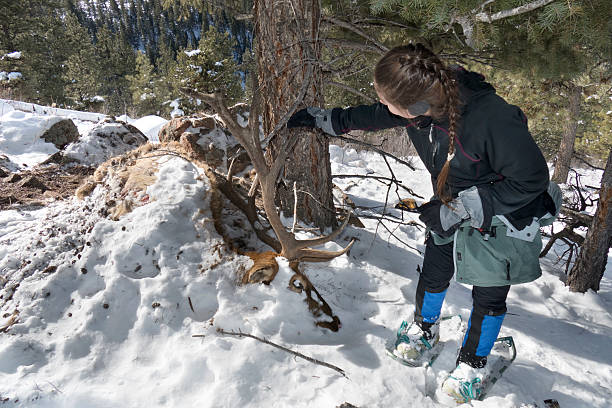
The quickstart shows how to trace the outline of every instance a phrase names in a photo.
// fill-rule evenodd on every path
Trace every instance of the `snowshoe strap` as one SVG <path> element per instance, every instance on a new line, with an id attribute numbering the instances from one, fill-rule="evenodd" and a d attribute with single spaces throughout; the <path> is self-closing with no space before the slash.
<path id="1" fill-rule="evenodd" d="M 408 327 L 408 322 L 403 320 L 397 332 L 397 338 L 395 343 L 395 347 L 402 343 L 410 344 L 410 339 L 405 333 Z M 420 340 L 428 350 L 433 347 L 425 337 L 421 335 Z"/>
<path id="2" fill-rule="evenodd" d="M 478 388 L 474 389 L 474 385 L 480 383 L 481 381 L 478 377 L 470 381 L 462 381 L 462 380 L 452 376 L 450 377 L 458 381 L 460 385 L 459 394 L 465 399 L 464 403 L 473 399 L 478 399 L 482 391 Z"/>

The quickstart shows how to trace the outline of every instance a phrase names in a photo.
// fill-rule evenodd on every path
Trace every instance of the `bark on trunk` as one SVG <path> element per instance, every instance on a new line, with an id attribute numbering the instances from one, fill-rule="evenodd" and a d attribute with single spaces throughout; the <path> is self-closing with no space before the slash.
<path id="1" fill-rule="evenodd" d="M 254 5 L 255 29 L 255 39 L 264 131 L 268 135 L 284 115 L 291 108 L 308 78 L 309 64 L 312 64 L 312 75 L 303 101 L 297 109 L 307 106 L 323 106 L 322 83 L 322 72 L 316 61 L 320 58 L 320 48 L 318 40 L 320 17 L 319 0 L 291 0 L 283 2 L 272 2 L 261 0 L 255 0 Z M 268 152 L 268 160 L 276 156 L 277 147 L 287 138 L 299 137 L 299 142 L 288 158 L 281 178 L 285 181 L 278 186 L 278 195 L 283 212 L 293 214 L 293 181 L 297 182 L 298 189 L 309 192 L 312 196 L 302 193 L 298 194 L 298 218 L 322 228 L 335 225 L 335 218 L 333 202 L 328 140 L 314 133 L 300 129 L 291 131 L 284 129 L 277 133 Z"/>
<path id="2" fill-rule="evenodd" d="M 612 245 L 612 151 L 609 155 L 605 169 L 602 178 L 599 201 L 597 209 L 578 257 L 568 276 L 566 284 L 569 286 L 571 291 L 580 292 L 586 292 L 589 288 L 598 291 L 600 287 L 600 282 L 604 274 L 608 258 L 608 253 L 609 249 Z"/>
<path id="3" fill-rule="evenodd" d="M 574 152 L 574 148 L 580 111 L 580 107 L 582 88 L 571 83 L 569 102 L 568 116 L 565 123 L 563 137 L 556 160 L 554 172 L 552 177 L 552 181 L 561 184 L 566 182 L 568 175 L 572 157 Z"/>

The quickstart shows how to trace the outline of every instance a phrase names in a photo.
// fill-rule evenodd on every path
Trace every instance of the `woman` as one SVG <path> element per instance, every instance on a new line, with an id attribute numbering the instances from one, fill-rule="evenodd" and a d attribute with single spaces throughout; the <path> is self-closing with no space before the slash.
<path id="1" fill-rule="evenodd" d="M 499 333 L 506 311 L 506 298 L 511 284 L 535 281 L 541 274 L 538 259 L 541 243 L 539 229 L 542 219 L 556 215 L 557 207 L 548 193 L 549 175 L 545 159 L 528 131 L 526 117 L 520 109 L 504 101 L 482 75 L 456 67 L 446 67 L 435 54 L 420 44 L 393 48 L 377 63 L 374 74 L 374 87 L 380 99 L 379 103 L 342 109 L 306 108 L 294 114 L 288 123 L 288 127 L 306 126 L 319 128 L 331 135 L 338 135 L 355 129 L 370 130 L 404 126 L 421 159 L 430 173 L 435 193 L 433 199 L 419 208 L 420 218 L 428 228 L 423 266 L 416 290 L 416 309 L 412 324 L 403 323 L 398 334 L 395 354 L 406 360 L 417 360 L 424 351 L 433 347 L 439 339 L 439 317 L 446 291 L 455 271 L 459 282 L 473 285 L 473 307 L 456 367 L 441 388 L 460 403 L 480 396 L 479 385 L 486 373 L 487 358 Z M 560 197 L 556 189 L 553 195 Z"/>

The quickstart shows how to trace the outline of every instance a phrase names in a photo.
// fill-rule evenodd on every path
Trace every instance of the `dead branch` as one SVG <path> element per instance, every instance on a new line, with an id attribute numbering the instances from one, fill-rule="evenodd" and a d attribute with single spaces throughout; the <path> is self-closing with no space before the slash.
<path id="1" fill-rule="evenodd" d="M 555 0 L 537 0 L 530 3 L 525 4 L 521 6 L 510 9 L 505 10 L 490 14 L 482 10 L 475 15 L 476 21 L 491 23 L 498 20 L 506 18 L 511 17 L 532 11 L 536 9 L 544 6 L 553 2 Z"/>
<path id="2" fill-rule="evenodd" d="M 423 252 L 419 250 L 419 249 L 409 244 L 402 240 L 398 237 L 381 221 L 380 224 L 381 225 L 387 230 L 389 234 L 400 242 L 404 245 L 416 251 L 419 255 L 423 254 Z"/>
<path id="3" fill-rule="evenodd" d="M 401 23 L 393 21 L 380 18 L 365 18 L 361 19 L 353 20 L 353 24 L 362 26 L 365 25 L 369 25 L 378 27 L 381 26 L 391 26 L 418 31 L 420 28 L 416 26 L 411 26 Z"/>
<path id="4" fill-rule="evenodd" d="M 544 248 L 541 252 L 539 256 L 541 258 L 545 257 L 548 253 L 557 239 L 562 239 L 569 245 L 576 244 L 580 247 L 584 241 L 585 238 L 573 231 L 573 228 L 569 226 L 565 226 L 560 232 L 553 234 L 548 242 Z"/>
<path id="5" fill-rule="evenodd" d="M 355 89 L 354 88 L 347 85 L 346 84 L 335 81 L 330 80 L 325 82 L 327 85 L 331 85 L 345 90 L 364 99 L 367 102 L 371 103 L 375 103 L 376 101 L 375 99 L 369 96 L 362 92 Z"/>
<path id="6" fill-rule="evenodd" d="M 332 24 L 346 29 L 360 36 L 366 40 L 366 43 L 372 43 L 377 47 L 384 53 L 388 52 L 390 49 L 369 35 L 361 29 L 353 24 L 349 22 L 345 21 L 329 16 L 323 16 L 322 20 Z"/>
<path id="7" fill-rule="evenodd" d="M 580 226 L 589 227 L 592 222 L 593 216 L 582 212 L 577 211 L 569 207 L 563 206 L 560 213 L 568 219 L 567 222 L 573 226 L 573 228 Z"/>
<path id="8" fill-rule="evenodd" d="M 355 41 L 345 40 L 334 38 L 326 38 L 321 40 L 325 45 L 331 48 L 344 48 L 356 50 L 364 52 L 377 54 L 382 56 L 385 52 L 378 47 L 373 45 L 369 45 L 361 43 Z"/>
<path id="9" fill-rule="evenodd" d="M 553 2 L 555 0 L 536 0 L 526 4 L 510 9 L 504 10 L 494 13 L 489 13 L 484 10 L 485 6 L 492 2 L 492 0 L 487 0 L 478 7 L 465 14 L 452 16 L 447 26 L 447 30 L 451 30 L 454 23 L 458 23 L 462 26 L 463 32 L 467 43 L 471 48 L 475 48 L 474 35 L 474 25 L 479 22 L 492 24 L 495 21 L 529 12 Z"/>
<path id="10" fill-rule="evenodd" d="M 425 198 L 416 193 L 411 189 L 403 184 L 401 180 L 391 178 L 382 176 L 367 175 L 349 174 L 334 174 L 330 177 L 335 178 L 354 178 L 373 179 L 385 184 L 384 181 L 391 181 L 397 184 L 397 185 L 405 190 L 413 196 L 424 200 Z"/>
<path id="11" fill-rule="evenodd" d="M 238 332 L 232 331 L 227 331 L 221 328 L 217 328 L 217 332 L 223 335 L 227 335 L 241 337 L 247 337 L 252 338 L 261 342 L 272 346 L 306 360 L 312 363 L 326 367 L 331 369 L 339 373 L 344 377 L 348 379 L 348 377 L 344 371 L 340 368 L 336 366 L 314 358 L 308 356 L 272 342 L 263 338 L 261 338 L 251 334 L 241 332 L 240 329 Z"/>
<path id="12" fill-rule="evenodd" d="M 599 170 L 604 171 L 604 168 L 599 167 L 592 164 L 587 161 L 585 157 L 577 152 L 574 152 L 573 157 L 577 159 L 579 161 L 583 163 L 589 167 L 595 170 Z"/>
<path id="13" fill-rule="evenodd" d="M 361 141 L 357 139 L 343 136 L 334 136 L 325 134 L 325 136 L 330 138 L 337 139 L 350 143 L 362 146 L 369 150 L 375 151 L 385 157 L 385 156 L 393 158 L 397 162 L 405 165 L 413 171 L 417 169 L 410 163 L 406 161 L 401 159 L 394 155 L 384 151 L 369 143 Z"/>

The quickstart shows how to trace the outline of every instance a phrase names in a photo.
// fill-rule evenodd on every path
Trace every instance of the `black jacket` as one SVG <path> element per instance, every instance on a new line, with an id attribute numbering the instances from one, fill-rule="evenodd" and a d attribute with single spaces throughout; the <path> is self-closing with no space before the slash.
<path id="1" fill-rule="evenodd" d="M 458 67 L 453 69 L 460 88 L 460 94 L 463 105 L 455 143 L 455 155 L 452 161 L 447 182 L 454 197 L 461 191 L 475 185 L 488 187 L 492 195 L 495 214 L 510 214 L 520 209 L 520 217 L 527 217 L 529 224 L 533 216 L 540 216 L 544 214 L 541 194 L 546 192 L 549 181 L 549 173 L 545 158 L 528 131 L 527 118 L 519 108 L 509 104 L 495 92 L 494 88 L 485 81 L 482 75 Z M 392 114 L 382 102 L 368 106 L 364 105 L 345 109 L 335 108 L 332 112 L 332 125 L 337 135 L 353 130 L 376 130 L 401 126 L 405 128 L 421 159 L 430 173 L 435 191 L 437 177 L 446 160 L 448 151 L 448 120 L 437 121 L 423 115 L 411 120 Z"/>

